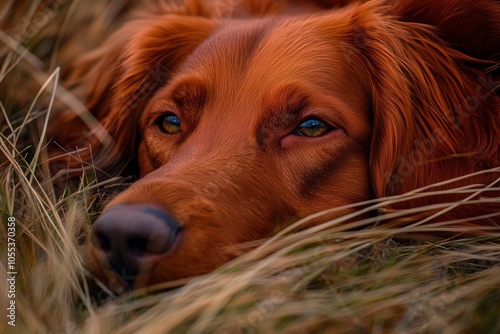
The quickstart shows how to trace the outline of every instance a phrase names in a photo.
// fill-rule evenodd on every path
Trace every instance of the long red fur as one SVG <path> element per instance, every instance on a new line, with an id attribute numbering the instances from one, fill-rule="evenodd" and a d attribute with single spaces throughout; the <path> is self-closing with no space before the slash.
<path id="1" fill-rule="evenodd" d="M 191 211 L 200 222 L 185 238 L 192 238 L 191 248 L 196 248 L 196 240 L 210 239 L 209 246 L 216 250 L 231 243 L 268 236 L 279 226 L 290 222 L 312 212 L 375 197 L 398 195 L 429 185 L 500 166 L 500 98 L 498 93 L 500 56 L 500 3 L 494 0 L 306 1 L 244 0 L 234 7 L 227 1 L 185 0 L 182 5 L 161 4 L 139 13 L 137 18 L 116 32 L 105 45 L 83 57 L 73 71 L 72 86 L 109 136 L 96 133 L 69 111 L 52 120 L 51 136 L 69 152 L 77 146 L 84 149 L 70 156 L 54 146 L 51 155 L 54 170 L 67 166 L 73 169 L 91 163 L 109 175 L 122 171 L 144 177 L 110 204 L 152 201 L 177 213 L 178 221 Z M 311 144 L 311 150 L 297 150 L 300 154 L 287 158 L 291 165 L 285 166 L 281 183 L 272 175 L 259 174 L 265 171 L 272 173 L 267 161 L 241 175 L 237 185 L 216 173 L 217 169 L 233 164 L 241 169 L 246 155 L 258 154 L 245 145 L 241 154 L 230 154 L 222 142 L 219 153 L 207 154 L 206 160 L 191 160 L 196 148 L 180 152 L 153 145 L 147 149 L 155 152 L 144 158 L 144 135 L 140 130 L 146 122 L 144 114 L 157 93 L 177 79 L 177 72 L 190 67 L 195 74 L 199 64 L 194 60 L 185 62 L 193 54 L 233 66 L 227 54 L 199 46 L 213 39 L 221 28 L 237 31 L 246 22 L 265 22 L 262 34 L 270 33 L 278 26 L 286 32 L 286 19 L 303 28 L 305 39 L 309 30 L 329 43 L 305 43 L 311 54 L 319 55 L 338 49 L 345 57 L 327 57 L 317 63 L 318 73 L 338 71 L 339 86 L 345 88 L 345 98 L 351 102 L 344 112 L 359 144 L 351 155 L 348 150 L 325 143 L 323 151 Z M 190 262 L 197 257 L 182 250 L 176 259 L 158 265 L 152 282 L 198 274 L 212 269 L 229 259 L 217 252 L 201 267 Z M 488 204 L 462 205 L 440 217 L 449 221 L 499 212 L 498 201 Z M 469 194 L 451 193 L 399 203 L 386 209 L 397 210 L 465 199 Z M 213 175 L 213 181 L 222 191 L 219 198 L 208 203 L 197 196 L 193 188 L 208 175 Z M 470 185 L 488 185 L 500 177 L 500 173 L 490 172 L 448 184 L 437 189 L 448 189 Z M 500 224 L 497 216 L 463 223 L 459 226 L 475 226 L 481 235 L 481 227 Z M 246 132 L 232 124 L 225 124 L 228 139 L 244 136 Z M 275 98 L 262 104 L 301 104 L 277 93 Z M 221 95 L 236 87 L 226 87 L 217 76 L 211 83 Z M 304 83 L 298 89 L 325 99 L 329 97 Z M 257 138 L 265 144 L 273 129 L 263 129 Z M 319 166 L 326 166 L 319 171 L 330 191 L 315 181 Z M 234 225 L 225 226 L 218 215 L 235 217 Z M 249 98 L 257 91 L 257 85 L 237 94 Z M 286 54 L 268 54 L 269 62 L 280 62 Z M 169 180 L 167 192 L 164 179 L 168 173 L 187 180 Z M 325 153 L 328 148 L 343 153 L 338 159 Z M 197 99 L 202 94 L 186 92 L 182 99 Z M 207 142 L 213 140 L 215 128 L 203 135 Z M 156 162 L 170 160 L 173 167 L 155 166 Z M 193 82 L 193 91 L 203 91 L 203 83 Z M 481 193 L 483 197 L 500 196 L 499 191 Z M 175 164 L 181 158 L 184 172 L 179 172 Z M 222 65 L 217 70 L 222 78 L 227 69 Z M 316 72 L 311 70 L 306 77 L 314 81 Z M 228 98 L 218 111 L 235 101 Z M 281 159 L 285 154 L 278 151 L 272 159 Z M 189 193 L 195 200 L 182 202 Z M 349 162 L 334 168 L 337 160 Z M 302 189 L 311 193 L 299 194 L 297 189 Z M 264 108 L 254 112 L 265 114 Z M 225 41 L 212 44 L 224 46 Z M 336 68 L 326 67 L 333 62 Z"/>

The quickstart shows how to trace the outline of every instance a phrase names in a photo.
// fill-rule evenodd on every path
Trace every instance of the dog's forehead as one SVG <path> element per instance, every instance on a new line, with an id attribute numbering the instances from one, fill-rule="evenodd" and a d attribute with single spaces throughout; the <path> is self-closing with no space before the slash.
<path id="1" fill-rule="evenodd" d="M 338 13 L 280 18 L 270 18 L 239 20 L 223 20 L 214 29 L 207 39 L 197 46 L 176 69 L 166 86 L 161 89 L 152 103 L 159 110 L 165 101 L 181 101 L 184 106 L 198 103 L 193 115 L 219 119 L 236 117 L 238 122 L 249 124 L 258 124 L 266 110 L 278 109 L 289 100 L 306 98 L 312 101 L 322 101 L 321 96 L 329 96 L 339 101 L 341 105 L 348 105 L 357 110 L 366 110 L 366 102 L 363 94 L 367 80 L 360 66 L 350 66 L 355 56 L 352 50 L 352 26 L 345 24 L 345 16 Z"/>
<path id="2" fill-rule="evenodd" d="M 195 49 L 180 68 L 180 72 L 196 70 L 209 79 L 217 78 L 218 83 L 223 79 L 230 80 L 233 87 L 238 87 L 240 83 L 248 86 L 266 88 L 266 83 L 273 85 L 278 81 L 305 80 L 310 79 L 316 82 L 329 74 L 317 69 L 331 69 L 331 73 L 338 69 L 336 65 L 343 43 L 337 43 L 324 35 L 323 30 L 325 23 L 324 15 L 317 16 L 295 17 L 278 19 L 274 18 L 269 18 L 246 20 L 222 20 L 209 37 Z"/>

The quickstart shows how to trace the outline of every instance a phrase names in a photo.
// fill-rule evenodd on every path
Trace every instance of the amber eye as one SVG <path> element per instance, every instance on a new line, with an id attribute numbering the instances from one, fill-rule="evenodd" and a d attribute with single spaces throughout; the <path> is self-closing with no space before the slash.
<path id="1" fill-rule="evenodd" d="M 180 119 L 176 116 L 172 114 L 167 114 L 169 115 L 163 116 L 161 117 L 158 122 L 161 131 L 167 134 L 176 134 L 181 132 L 181 124 Z"/>
<path id="2" fill-rule="evenodd" d="M 311 118 L 303 122 L 295 129 L 294 133 L 302 136 L 309 137 L 318 137 L 323 135 L 329 132 L 331 128 L 321 121 L 315 118 Z"/>

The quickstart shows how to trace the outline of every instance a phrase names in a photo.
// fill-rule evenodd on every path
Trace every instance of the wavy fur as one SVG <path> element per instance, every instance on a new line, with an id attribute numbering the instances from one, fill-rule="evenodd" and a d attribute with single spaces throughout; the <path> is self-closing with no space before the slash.
<path id="1" fill-rule="evenodd" d="M 171 214 L 186 231 L 173 254 L 161 258 L 142 283 L 146 284 L 199 274 L 213 269 L 233 257 L 226 249 L 234 244 L 268 236 L 294 220 L 322 210 L 370 199 L 402 194 L 435 183 L 500 166 L 500 100 L 498 89 L 500 54 L 500 2 L 491 0 L 309 1 L 207 1 L 185 0 L 182 5 L 159 5 L 143 12 L 113 35 L 102 47 L 82 58 L 72 73 L 72 88 L 82 96 L 91 114 L 98 120 L 111 140 L 96 129 L 90 129 L 69 110 L 52 121 L 53 140 L 71 152 L 76 146 L 84 148 L 75 160 L 54 146 L 52 150 L 53 169 L 91 164 L 110 175 L 122 170 L 142 178 L 112 201 L 107 210 L 118 204 L 153 203 Z M 179 139 L 159 136 L 153 119 L 166 111 L 179 112 L 185 127 Z M 305 139 L 292 133 L 307 115 L 323 118 L 334 130 L 321 137 Z M 499 211 L 498 203 L 459 206 L 438 219 L 451 220 L 485 215 Z M 469 195 L 458 192 L 401 203 L 386 209 L 395 210 L 461 200 Z M 438 187 L 444 189 L 474 185 L 489 185 L 500 177 L 497 173 L 489 173 Z M 89 245 L 93 271 L 108 281 L 112 275 L 96 254 L 98 245 Z M 479 234 L 484 226 L 500 224 L 496 218 L 469 221 L 461 225 L 476 226 Z M 480 196 L 499 196 L 498 192 L 483 192 Z"/>

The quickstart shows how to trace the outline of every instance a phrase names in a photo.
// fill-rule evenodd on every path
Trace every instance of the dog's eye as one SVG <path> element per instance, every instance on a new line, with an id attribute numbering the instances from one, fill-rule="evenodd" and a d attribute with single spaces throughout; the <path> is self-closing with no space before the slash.
<path id="1" fill-rule="evenodd" d="M 162 116 L 159 120 L 159 126 L 162 132 L 166 133 L 167 134 L 176 134 L 181 132 L 181 123 L 180 119 L 176 116 L 172 114 L 168 114 L 170 115 Z"/>
<path id="2" fill-rule="evenodd" d="M 295 134 L 307 137 L 317 137 L 321 136 L 325 134 L 332 129 L 319 119 L 312 118 L 303 122 L 296 128 L 294 132 Z"/>

